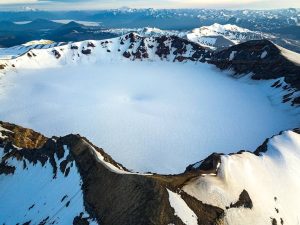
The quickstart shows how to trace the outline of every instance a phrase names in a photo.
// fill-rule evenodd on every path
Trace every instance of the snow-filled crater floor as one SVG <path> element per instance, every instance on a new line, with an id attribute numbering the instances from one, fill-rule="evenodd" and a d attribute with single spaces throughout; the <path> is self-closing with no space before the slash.
<path id="1" fill-rule="evenodd" d="M 252 81 L 248 79 L 235 79 L 209 65 L 205 64 L 154 62 L 114 62 L 89 65 L 66 66 L 44 69 L 28 69 L 16 72 L 11 72 L 0 79 L 1 88 L 0 97 L 0 119 L 32 128 L 48 136 L 78 133 L 84 136 L 103 149 L 116 160 L 131 170 L 144 172 L 148 171 L 164 173 L 174 173 L 183 172 L 186 166 L 203 159 L 213 152 L 231 153 L 241 150 L 254 150 L 267 138 L 283 130 L 294 128 L 298 126 L 299 116 L 294 109 L 286 104 L 281 104 L 281 95 L 277 89 L 271 88 L 272 81 Z"/>

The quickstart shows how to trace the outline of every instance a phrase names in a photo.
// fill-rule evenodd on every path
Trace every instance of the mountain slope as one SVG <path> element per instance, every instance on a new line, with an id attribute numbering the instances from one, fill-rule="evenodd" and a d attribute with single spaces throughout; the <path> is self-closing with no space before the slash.
<path id="1" fill-rule="evenodd" d="M 84 221 L 84 224 L 97 224 L 91 220 L 95 220 L 100 224 L 209 224 L 269 224 L 280 223 L 294 224 L 299 219 L 297 213 L 297 205 L 300 197 L 297 191 L 300 185 L 297 179 L 300 156 L 300 135 L 297 130 L 284 132 L 267 140 L 255 153 L 244 152 L 230 155 L 215 154 L 200 162 L 188 167 L 184 173 L 176 175 L 136 174 L 129 172 L 121 165 L 117 163 L 101 149 L 94 146 L 86 139 L 76 135 L 70 135 L 65 137 L 48 139 L 33 131 L 10 124 L 1 122 L 0 154 L 1 153 L 0 181 L 3 192 L 0 205 L 5 211 L 1 210 L 0 221 L 7 224 L 20 222 L 30 224 L 47 224 L 51 222 L 58 224 L 79 224 Z M 13 196 L 19 186 L 23 186 L 23 191 L 17 199 L 22 199 L 23 204 L 16 208 Z M 36 190 L 36 194 L 32 196 L 32 190 Z M 285 185 L 277 185 L 283 181 Z"/>
<path id="2" fill-rule="evenodd" d="M 210 62 L 214 64 L 221 69 L 230 69 L 234 71 L 236 75 L 250 74 L 251 78 L 256 80 L 275 79 L 283 78 L 284 82 L 280 81 L 274 82 L 274 87 L 283 89 L 284 90 L 288 90 L 289 93 L 283 97 L 283 102 L 291 101 L 292 105 L 298 105 L 300 101 L 300 97 L 298 94 L 300 87 L 300 78 L 298 75 L 300 71 L 299 63 L 300 59 L 299 54 L 290 52 L 273 44 L 273 43 L 267 40 L 260 40 L 256 41 L 249 41 L 229 48 L 214 54 Z M 291 84 L 286 86 L 284 83 Z"/>

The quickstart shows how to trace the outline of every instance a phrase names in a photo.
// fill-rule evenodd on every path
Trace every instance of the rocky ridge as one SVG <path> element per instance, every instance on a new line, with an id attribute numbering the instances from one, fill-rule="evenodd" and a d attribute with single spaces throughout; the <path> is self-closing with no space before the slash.
<path id="1" fill-rule="evenodd" d="M 64 137 L 56 137 L 48 138 L 32 130 L 8 123 L 0 122 L 0 149 L 1 153 L 0 174 L 3 178 L 15 175 L 18 166 L 10 160 L 17 160 L 17 164 L 22 165 L 22 170 L 30 170 L 30 165 L 40 165 L 44 168 L 51 164 L 52 172 L 52 179 L 55 180 L 60 172 L 67 178 L 74 162 L 82 181 L 81 188 L 83 195 L 84 207 L 89 216 L 83 217 L 84 212 L 74 217 L 73 224 L 90 224 L 90 221 L 95 221 L 99 224 L 188 224 L 184 219 L 176 214 L 176 210 L 171 206 L 170 193 L 178 195 L 195 214 L 197 224 L 228 224 L 223 220 L 227 210 L 243 208 L 251 210 L 254 204 L 246 189 L 237 196 L 238 201 L 232 203 L 225 209 L 201 202 L 196 198 L 184 191 L 183 187 L 193 181 L 206 176 L 218 176 L 222 155 L 215 153 L 198 163 L 189 166 L 184 173 L 175 175 L 141 174 L 129 171 L 123 166 L 115 161 L 102 149 L 95 146 L 85 138 L 78 135 L 71 134 Z M 38 224 L 50 224 L 51 214 Z M 28 180 L 37 179 L 36 177 L 27 177 Z M 269 140 L 262 145 L 267 146 Z"/>

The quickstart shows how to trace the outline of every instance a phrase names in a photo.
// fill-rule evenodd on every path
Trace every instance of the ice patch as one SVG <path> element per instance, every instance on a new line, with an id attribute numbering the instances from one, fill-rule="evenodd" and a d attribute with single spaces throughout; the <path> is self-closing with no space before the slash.
<path id="1" fill-rule="evenodd" d="M 261 55 L 261 59 L 263 59 L 267 56 L 268 52 L 266 51 L 264 51 Z"/>
<path id="2" fill-rule="evenodd" d="M 229 61 L 232 61 L 234 58 L 237 52 L 238 51 L 232 51 L 229 57 Z"/>

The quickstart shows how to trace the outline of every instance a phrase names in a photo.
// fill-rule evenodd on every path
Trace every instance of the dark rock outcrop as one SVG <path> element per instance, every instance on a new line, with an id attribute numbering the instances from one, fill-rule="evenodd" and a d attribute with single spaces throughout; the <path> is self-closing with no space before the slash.
<path id="1" fill-rule="evenodd" d="M 79 47 L 75 45 L 71 45 L 70 49 L 71 48 L 73 50 L 77 50 L 78 48 Z"/>
<path id="2" fill-rule="evenodd" d="M 217 173 L 218 165 L 220 162 L 221 164 L 221 155 L 223 154 L 213 153 L 205 159 L 195 164 L 190 165 L 186 168 L 186 172 L 195 171 L 208 174 L 212 173 L 215 174 Z"/>
<path id="3" fill-rule="evenodd" d="M 58 59 L 62 56 L 61 55 L 58 51 L 54 49 L 53 51 L 52 49 L 52 52 L 57 59 Z"/>
<path id="4" fill-rule="evenodd" d="M 64 137 L 49 139 L 31 130 L 14 125 L 1 122 L 1 126 L 10 131 L 9 136 L 1 140 L 1 147 L 7 150 L 1 160 L 1 163 L 7 163 L 10 158 L 16 159 L 22 163 L 26 162 L 24 166 L 29 163 L 35 164 L 40 163 L 43 165 L 50 163 L 53 169 L 53 176 L 54 178 L 58 169 L 65 173 L 66 168 L 65 164 L 69 162 L 75 162 L 83 181 L 82 186 L 84 202 L 85 207 L 90 216 L 98 221 L 99 224 L 115 225 L 150 224 L 156 225 L 163 224 L 167 224 L 184 225 L 171 206 L 169 200 L 169 195 L 167 189 L 177 193 L 180 190 L 181 197 L 197 216 L 199 224 L 208 225 L 218 224 L 223 219 L 224 211 L 217 207 L 205 204 L 189 195 L 180 189 L 188 180 L 194 177 L 199 176 L 199 172 L 191 171 L 177 175 L 142 175 L 130 173 L 125 167 L 115 161 L 101 149 L 96 147 L 85 138 L 78 135 L 69 135 Z M 74 224 L 87 224 L 87 219 L 80 216 L 74 218 Z M 70 155 L 66 156 L 67 161 L 57 164 L 56 158 L 61 159 L 66 153 L 63 146 L 67 147 Z M 97 151 L 102 156 L 100 160 L 96 155 Z"/>
<path id="5" fill-rule="evenodd" d="M 228 208 L 238 208 L 242 207 L 251 209 L 253 208 L 253 204 L 251 199 L 247 191 L 245 190 L 243 190 L 240 195 L 238 201 L 234 203 L 233 204 L 232 202 Z"/>
<path id="6" fill-rule="evenodd" d="M 82 51 L 82 54 L 87 55 L 91 54 L 91 49 L 82 49 L 81 53 Z"/>

